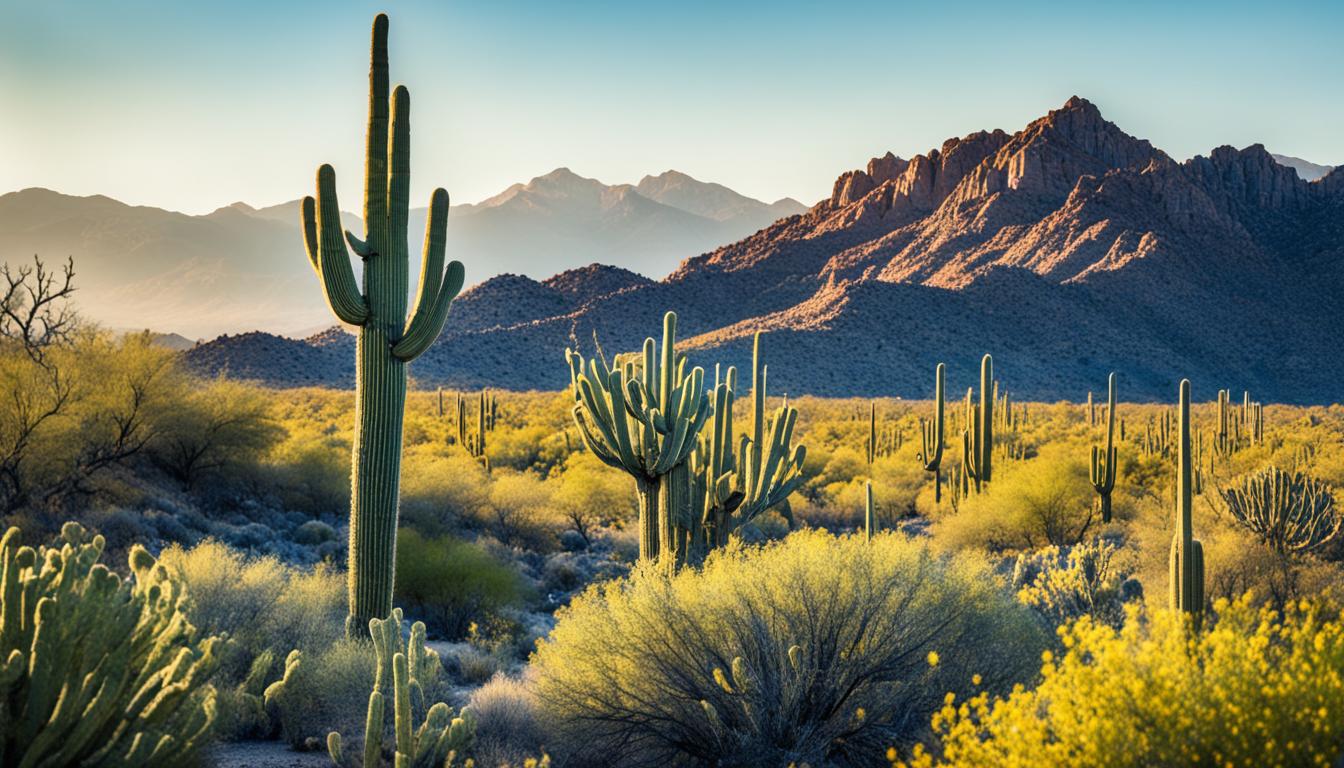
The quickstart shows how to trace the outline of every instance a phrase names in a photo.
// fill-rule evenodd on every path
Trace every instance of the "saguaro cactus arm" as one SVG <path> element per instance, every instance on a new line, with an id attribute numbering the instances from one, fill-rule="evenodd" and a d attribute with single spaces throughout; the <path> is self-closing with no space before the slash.
<path id="1" fill-rule="evenodd" d="M 423 353 L 441 333 L 451 304 L 461 290 L 465 276 L 464 266 L 457 260 L 450 262 L 445 271 L 443 264 L 445 258 L 447 221 L 449 208 L 449 194 L 440 187 L 432 193 L 417 296 L 414 310 L 403 337 L 393 346 L 392 355 L 404 361 L 413 360 Z"/>
<path id="2" fill-rule="evenodd" d="M 305 197 L 301 204 L 302 221 L 306 247 L 310 261 L 322 282 L 324 294 L 333 313 L 343 322 L 353 325 L 362 325 L 369 317 L 368 305 L 357 286 L 341 231 L 340 212 L 335 190 L 335 171 L 330 165 L 324 164 L 317 171 L 317 202 L 311 197 Z"/>

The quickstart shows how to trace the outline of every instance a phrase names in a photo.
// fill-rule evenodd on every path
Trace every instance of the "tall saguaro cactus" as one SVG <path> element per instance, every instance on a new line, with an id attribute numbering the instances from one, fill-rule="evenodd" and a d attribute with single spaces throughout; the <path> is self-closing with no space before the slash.
<path id="1" fill-rule="evenodd" d="M 1193 505 L 1192 481 L 1193 467 L 1190 408 L 1190 385 L 1188 380 L 1181 380 L 1180 387 L 1176 524 L 1177 528 L 1170 550 L 1170 605 L 1173 610 L 1180 610 L 1191 614 L 1197 628 L 1204 603 L 1204 562 L 1202 544 L 1193 537 L 1192 513 Z"/>
<path id="2" fill-rule="evenodd" d="M 1112 517 L 1111 496 L 1115 484 L 1117 464 L 1117 450 L 1114 444 L 1114 436 L 1116 421 L 1116 376 L 1113 371 L 1108 377 L 1108 396 L 1106 442 L 1104 450 L 1095 445 L 1091 447 L 1090 477 L 1092 485 L 1098 496 L 1102 522 L 1109 523 Z"/>
<path id="3" fill-rule="evenodd" d="M 444 266 L 449 196 L 441 187 L 432 193 L 416 303 L 408 321 L 407 304 L 409 260 L 407 238 L 410 164 L 409 91 L 399 85 L 389 99 L 387 17 L 380 13 L 373 22 L 364 196 L 364 239 L 342 230 L 334 169 L 326 163 L 317 170 L 317 196 L 302 200 L 302 226 L 309 259 L 321 280 L 327 302 L 339 320 L 359 328 L 356 352 L 356 422 L 353 442 L 347 633 L 356 637 L 372 619 L 390 615 L 392 601 L 403 423 L 407 375 L 405 365 L 423 353 L 440 334 L 451 303 L 463 285 L 464 269 L 459 261 Z M 363 263 L 363 291 L 357 286 L 346 242 Z"/>
<path id="4" fill-rule="evenodd" d="M 944 390 L 945 366 L 942 362 L 936 366 L 935 397 L 935 415 L 932 421 L 920 420 L 922 443 L 919 459 L 926 471 L 933 473 L 935 482 L 935 503 L 941 503 L 941 464 L 944 447 L 944 432 L 945 398 Z"/>

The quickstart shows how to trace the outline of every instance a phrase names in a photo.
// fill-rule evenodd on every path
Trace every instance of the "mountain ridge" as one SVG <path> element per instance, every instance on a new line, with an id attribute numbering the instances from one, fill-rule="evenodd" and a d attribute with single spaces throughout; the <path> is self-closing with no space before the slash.
<path id="1" fill-rule="evenodd" d="M 1076 96 L 1015 133 L 977 130 L 906 160 L 889 153 L 838 176 L 831 195 L 803 213 L 781 219 L 742 239 L 686 260 L 664 280 L 625 284 L 588 293 L 580 300 L 542 302 L 534 280 L 482 284 L 458 299 L 443 337 L 416 365 L 414 374 L 425 385 L 556 389 L 565 385 L 564 347 L 590 347 L 595 334 L 607 350 L 634 349 L 668 308 L 678 311 L 684 344 L 696 363 L 746 364 L 753 332 L 764 330 L 773 390 L 801 394 L 926 396 L 933 365 L 945 360 L 952 382 L 970 376 L 982 352 L 996 353 L 1005 386 L 1020 397 L 1077 399 L 1119 370 L 1126 399 L 1169 399 L 1180 377 L 1189 377 L 1206 391 L 1225 386 L 1248 388 L 1258 397 L 1289 402 L 1337 401 L 1340 371 L 1332 351 L 1344 320 L 1338 300 L 1344 281 L 1344 171 L 1308 183 L 1258 145 L 1220 148 L 1182 163 L 1105 119 L 1093 103 Z M 328 346 L 333 366 L 320 377 L 327 383 L 346 383 L 350 354 Z M 206 343 L 187 355 L 204 370 L 218 370 L 218 358 Z M 230 362 L 250 359 L 236 344 Z M 511 313 L 485 311 L 489 305 L 510 305 Z"/>
<path id="2" fill-rule="evenodd" d="M 25 262 L 35 254 L 52 261 L 75 257 L 77 301 L 84 314 L 110 327 L 151 327 L 195 338 L 262 329 L 289 333 L 330 323 L 330 315 L 313 283 L 298 228 L 298 200 L 258 208 L 240 201 L 197 216 L 149 206 L 133 206 L 102 195 L 74 196 L 36 187 L 0 195 L 0 230 L 7 234 L 0 246 L 0 262 Z M 706 216 L 642 196 L 633 185 L 606 185 L 560 168 L 473 205 L 453 206 L 448 247 L 453 257 L 465 260 L 475 282 L 497 274 L 525 272 L 541 277 L 617 256 L 646 270 L 670 271 L 685 253 L 712 249 L 762 227 L 791 207 L 749 199 L 723 187 L 679 174 L 682 183 L 731 202 L 733 209 Z M 424 210 L 412 210 L 410 241 L 423 239 Z M 362 230 L 359 215 L 343 212 L 344 224 L 353 231 Z"/>

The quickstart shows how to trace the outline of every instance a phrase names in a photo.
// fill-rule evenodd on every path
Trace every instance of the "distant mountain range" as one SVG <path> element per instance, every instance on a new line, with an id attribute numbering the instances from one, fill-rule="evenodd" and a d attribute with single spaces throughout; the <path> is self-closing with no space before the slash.
<path id="1" fill-rule="evenodd" d="M 150 328 L 194 338 L 258 329 L 289 334 L 329 326 L 332 321 L 303 252 L 298 227 L 298 201 L 258 209 L 239 202 L 200 217 L 124 203 L 102 196 L 75 197 L 35 188 L 0 196 L 0 261 L 27 261 L 35 254 L 54 262 L 75 257 L 78 307 L 85 315 L 113 328 Z M 805 207 L 789 198 L 768 204 L 675 171 L 646 177 L 636 185 L 608 186 L 562 168 L 473 205 L 454 206 L 450 216 L 448 252 L 466 264 L 470 284 L 509 272 L 540 278 L 597 261 L 617 262 L 647 276 L 660 277 L 675 269 L 681 259 L 737 240 Z M 410 242 L 422 242 L 424 210 L 412 211 Z M 347 214 L 347 227 L 360 232 L 359 216 Z"/>
<path id="2" fill-rule="evenodd" d="M 1078 399 L 1104 387 L 1107 372 L 1119 371 L 1121 397 L 1172 400 L 1179 378 L 1191 377 L 1198 397 L 1212 397 L 1218 387 L 1248 388 L 1257 399 L 1296 402 L 1338 402 L 1344 364 L 1338 353 L 1344 308 L 1344 170 L 1308 182 L 1257 144 L 1240 150 L 1224 146 L 1182 163 L 1104 119 L 1095 105 L 1076 97 L 1015 133 L 981 130 L 906 160 L 889 153 L 838 177 L 829 198 L 727 246 L 686 260 L 674 274 L 656 282 L 618 268 L 594 266 L 538 281 L 510 275 L 477 285 L 455 302 L 443 337 L 411 370 L 420 386 L 560 388 L 568 382 L 562 351 L 573 344 L 590 351 L 595 334 L 608 351 L 636 348 L 668 308 L 679 311 L 684 345 L 696 363 L 747 363 L 752 333 L 765 330 L 772 392 L 793 394 L 929 396 L 935 363 L 948 362 L 950 392 L 969 384 L 981 353 L 993 352 L 1004 387 L 1021 397 Z M 281 384 L 351 385 L 353 340 L 335 329 L 301 342 L 257 334 L 220 338 L 186 353 L 193 366 Z"/>
<path id="3" fill-rule="evenodd" d="M 1276 154 L 1272 154 L 1273 159 L 1283 165 L 1293 168 L 1302 179 L 1309 182 L 1322 178 L 1334 170 L 1335 166 L 1320 165 L 1297 157 Z"/>

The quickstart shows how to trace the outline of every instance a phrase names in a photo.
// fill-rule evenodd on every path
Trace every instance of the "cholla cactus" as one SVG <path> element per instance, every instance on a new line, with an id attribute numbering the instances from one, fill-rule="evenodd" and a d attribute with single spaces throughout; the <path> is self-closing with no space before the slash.
<path id="1" fill-rule="evenodd" d="M 131 581 L 123 580 L 98 562 L 106 544 L 101 536 L 91 536 L 76 523 L 64 525 L 59 548 L 19 546 L 19 528 L 10 528 L 0 540 L 0 765 L 27 766 L 101 765 L 167 767 L 190 764 L 208 743 L 216 712 L 214 688 L 206 683 L 216 667 L 216 638 L 201 639 L 183 611 L 187 598 L 183 583 L 137 544 L 130 552 Z"/>
<path id="2" fill-rule="evenodd" d="M 585 360 L 576 350 L 566 349 L 575 404 L 571 413 L 585 442 L 600 461 L 634 476 L 639 506 L 640 560 L 650 560 L 666 555 L 671 563 L 678 557 L 676 524 L 689 527 L 692 516 L 691 479 L 686 463 L 709 416 L 710 402 L 704 391 L 704 372 L 699 366 L 688 371 L 686 357 L 675 350 L 677 316 L 670 311 L 665 315 L 661 351 L 652 338 L 645 339 L 641 370 L 633 359 L 607 361 L 599 349 L 595 357 Z"/>
<path id="3" fill-rule="evenodd" d="M 456 717 L 448 705 L 440 702 L 426 708 L 425 689 L 434 687 L 441 666 L 437 653 L 425 647 L 425 626 L 419 621 L 411 627 L 409 644 L 402 635 L 402 612 L 398 607 L 386 620 L 371 620 L 369 629 L 376 651 L 378 667 L 367 710 L 362 760 L 344 753 L 344 740 L 338 732 L 328 734 L 328 751 L 334 763 L 345 768 L 370 768 L 383 765 L 383 740 L 386 727 L 386 698 L 392 697 L 393 765 L 397 768 L 447 768 L 474 741 L 475 727 L 471 712 L 465 709 Z M 421 724 L 416 728 L 415 720 L 422 717 Z"/>
<path id="4" fill-rule="evenodd" d="M 1242 479 L 1238 485 L 1228 489 L 1219 489 L 1219 493 L 1238 522 L 1254 533 L 1281 555 L 1299 555 L 1319 550 L 1334 540 L 1340 531 L 1342 520 L 1335 507 L 1331 488 L 1325 483 L 1301 472 L 1288 473 L 1276 467 L 1269 467 Z"/>

